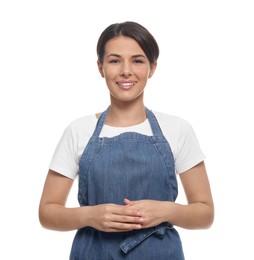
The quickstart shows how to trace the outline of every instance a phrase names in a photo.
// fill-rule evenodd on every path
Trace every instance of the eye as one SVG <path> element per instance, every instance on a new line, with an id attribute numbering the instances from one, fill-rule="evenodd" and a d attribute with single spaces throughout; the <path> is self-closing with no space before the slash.
<path id="1" fill-rule="evenodd" d="M 145 63 L 144 62 L 144 61 L 140 59 L 136 59 L 132 62 L 139 64 Z"/>
<path id="2" fill-rule="evenodd" d="M 113 59 L 108 62 L 110 63 L 114 63 L 112 64 L 116 63 L 119 63 L 121 61 L 117 59 Z"/>

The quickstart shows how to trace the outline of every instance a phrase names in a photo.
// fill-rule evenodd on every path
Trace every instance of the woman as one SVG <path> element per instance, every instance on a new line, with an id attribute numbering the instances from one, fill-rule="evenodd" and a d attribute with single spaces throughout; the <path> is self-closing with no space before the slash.
<path id="1" fill-rule="evenodd" d="M 159 53 L 159 49 L 155 39 L 143 26 L 133 22 L 127 22 L 111 25 L 104 30 L 98 41 L 97 48 L 99 72 L 106 82 L 110 95 L 110 106 L 102 113 L 77 119 L 67 127 L 59 143 L 52 160 L 41 199 L 39 211 L 40 222 L 45 228 L 64 231 L 78 229 L 71 250 L 70 259 L 175 259 L 184 259 L 180 238 L 174 226 L 190 229 L 201 229 L 210 227 L 213 221 L 214 212 L 212 198 L 204 162 L 204 157 L 191 126 L 182 119 L 150 110 L 145 107 L 143 100 L 144 91 L 147 81 L 155 72 Z M 79 184 L 78 199 L 81 207 L 73 208 L 66 208 L 66 201 L 74 180 L 79 175 Z M 176 173 L 179 174 L 189 204 L 182 205 L 175 202 L 177 195 L 177 182 Z"/>

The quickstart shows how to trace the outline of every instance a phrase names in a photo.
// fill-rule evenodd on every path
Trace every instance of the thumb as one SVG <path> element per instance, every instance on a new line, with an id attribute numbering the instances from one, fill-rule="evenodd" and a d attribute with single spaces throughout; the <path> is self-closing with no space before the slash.
<path id="1" fill-rule="evenodd" d="M 132 205 L 133 205 L 131 201 L 126 198 L 124 200 L 124 204 L 127 205 L 131 206 Z"/>

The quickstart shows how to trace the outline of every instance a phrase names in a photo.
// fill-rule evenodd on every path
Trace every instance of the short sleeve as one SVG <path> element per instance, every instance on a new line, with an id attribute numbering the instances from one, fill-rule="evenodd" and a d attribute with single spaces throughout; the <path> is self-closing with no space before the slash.
<path id="1" fill-rule="evenodd" d="M 76 145 L 73 136 L 72 128 L 70 124 L 65 130 L 56 148 L 49 166 L 50 169 L 74 180 L 77 175 L 78 171 L 78 163 L 77 154 L 75 150 Z"/>
<path id="2" fill-rule="evenodd" d="M 190 169 L 205 159 L 205 156 L 199 144 L 198 140 L 194 131 L 192 127 L 187 121 L 183 120 L 179 120 L 178 125 L 178 136 L 176 146 L 175 163 L 176 171 L 179 175 L 180 174 Z"/>

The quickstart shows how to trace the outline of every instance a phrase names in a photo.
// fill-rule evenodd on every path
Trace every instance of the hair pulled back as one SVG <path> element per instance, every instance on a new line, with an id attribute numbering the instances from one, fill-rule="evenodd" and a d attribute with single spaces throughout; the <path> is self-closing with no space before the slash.
<path id="1" fill-rule="evenodd" d="M 105 29 L 100 36 L 98 40 L 97 47 L 97 53 L 98 59 L 102 64 L 105 50 L 105 46 L 108 41 L 118 36 L 124 36 L 129 37 L 135 40 L 139 45 L 146 55 L 150 63 L 151 64 L 155 63 L 159 56 L 159 48 L 157 43 L 155 39 L 151 33 L 147 29 L 141 25 L 135 22 L 127 21 L 128 22 L 118 23 L 112 24 Z"/>

